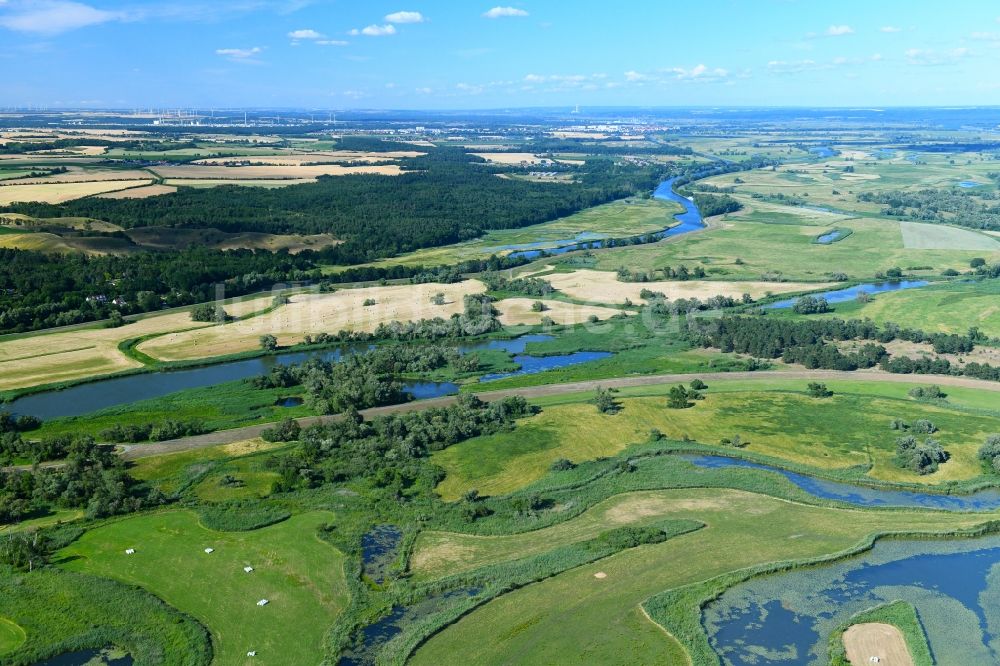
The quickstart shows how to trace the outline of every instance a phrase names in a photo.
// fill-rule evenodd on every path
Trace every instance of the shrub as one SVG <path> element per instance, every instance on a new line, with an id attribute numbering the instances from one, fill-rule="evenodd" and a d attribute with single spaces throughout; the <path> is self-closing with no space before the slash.
<path id="1" fill-rule="evenodd" d="M 707 384 L 702 380 L 698 378 L 692 380 L 689 385 L 691 389 L 697 391 L 704 390 L 708 388 Z"/>
<path id="2" fill-rule="evenodd" d="M 267 351 L 275 351 L 278 347 L 278 342 L 276 336 L 269 334 L 260 336 L 259 343 L 262 350 Z"/>
<path id="3" fill-rule="evenodd" d="M 594 402 L 601 413 L 608 414 L 616 414 L 621 410 L 621 406 L 614 398 L 611 391 L 598 387 L 596 391 Z"/>
<path id="4" fill-rule="evenodd" d="M 559 471 L 567 471 L 575 468 L 576 466 L 573 462 L 565 458 L 557 458 L 550 466 L 550 470 L 558 472 Z"/>
<path id="5" fill-rule="evenodd" d="M 987 436 L 985 441 L 978 451 L 978 457 L 983 460 L 993 460 L 999 456 L 1000 456 L 1000 434 L 995 433 Z"/>
<path id="6" fill-rule="evenodd" d="M 833 391 L 829 390 L 824 383 L 810 382 L 807 387 L 807 393 L 810 397 L 817 398 L 825 398 L 833 395 Z"/>
<path id="7" fill-rule="evenodd" d="M 274 427 L 266 429 L 261 433 L 261 438 L 268 442 L 285 442 L 298 440 L 301 433 L 301 427 L 295 419 L 290 418 L 286 418 Z"/>

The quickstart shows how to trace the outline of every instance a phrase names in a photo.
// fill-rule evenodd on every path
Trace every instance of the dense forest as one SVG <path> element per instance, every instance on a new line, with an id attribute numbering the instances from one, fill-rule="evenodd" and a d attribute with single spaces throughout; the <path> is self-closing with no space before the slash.
<path id="1" fill-rule="evenodd" d="M 955 374 L 996 381 L 1000 380 L 1000 367 L 974 362 L 957 365 L 942 357 L 912 359 L 908 357 L 890 355 L 882 344 L 897 340 L 931 344 L 938 354 L 958 354 L 973 351 L 980 334 L 974 329 L 967 335 L 930 333 L 917 329 L 904 329 L 890 322 L 881 327 L 869 320 L 788 320 L 757 317 L 725 316 L 715 320 L 699 319 L 689 326 L 691 338 L 696 344 L 765 359 L 781 358 L 785 363 L 797 363 L 811 369 L 828 369 L 848 371 L 879 366 L 885 371 L 903 374 Z M 854 340 L 873 341 L 854 351 L 845 353 L 834 343 Z"/>
<path id="2" fill-rule="evenodd" d="M 312 262 L 305 257 L 246 250 L 217 251 L 197 248 L 168 253 L 146 252 L 128 255 L 91 256 L 72 254 L 60 255 L 0 248 L 0 332 L 17 332 L 103 319 L 116 314 L 121 315 L 151 311 L 216 299 L 216 285 L 225 284 L 225 295 L 232 296 L 259 291 L 279 282 L 319 278 Z"/>
<path id="3" fill-rule="evenodd" d="M 346 242 L 323 252 L 326 262 L 341 264 L 361 263 L 407 251 L 453 243 L 477 237 L 487 230 L 517 228 L 558 218 L 598 204 L 651 190 L 665 176 L 665 167 L 618 164 L 609 159 L 591 159 L 575 173 L 574 183 L 543 183 L 498 177 L 500 170 L 492 165 L 472 161 L 476 159 L 459 149 L 438 148 L 424 156 L 401 161 L 406 173 L 393 177 L 363 174 L 337 177 L 320 177 L 316 183 L 269 189 L 226 186 L 211 188 L 184 188 L 173 194 L 142 199 L 81 199 L 59 205 L 41 204 L 18 204 L 5 210 L 40 217 L 85 216 L 129 227 L 149 226 L 210 227 L 232 232 L 247 231 L 278 233 L 334 233 Z"/>
<path id="4" fill-rule="evenodd" d="M 914 192 L 896 190 L 857 194 L 858 202 L 876 203 L 886 207 L 881 211 L 885 215 L 904 218 L 910 220 L 954 224 L 977 229 L 1000 230 L 1000 197 L 995 193 L 985 191 L 949 189 L 925 189 Z"/>

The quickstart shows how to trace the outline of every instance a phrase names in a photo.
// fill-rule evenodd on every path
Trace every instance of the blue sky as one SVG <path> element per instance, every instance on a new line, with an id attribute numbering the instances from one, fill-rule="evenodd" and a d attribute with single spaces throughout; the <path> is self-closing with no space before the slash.
<path id="1" fill-rule="evenodd" d="M 909 1 L 704 0 L 700 2 L 563 0 L 427 0 L 174 0 L 0 0 L 0 105 L 135 107 L 139 106 L 459 109 L 577 105 L 689 106 L 694 105 L 856 106 L 1000 104 L 1000 3 L 972 0 L 954 5 Z"/>

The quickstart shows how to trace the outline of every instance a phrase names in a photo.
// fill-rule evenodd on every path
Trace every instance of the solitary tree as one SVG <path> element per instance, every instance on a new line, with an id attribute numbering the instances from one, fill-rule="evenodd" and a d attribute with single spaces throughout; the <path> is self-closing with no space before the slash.
<path id="1" fill-rule="evenodd" d="M 268 334 L 260 336 L 259 340 L 261 349 L 265 351 L 275 351 L 279 345 L 277 339 L 274 335 Z"/>

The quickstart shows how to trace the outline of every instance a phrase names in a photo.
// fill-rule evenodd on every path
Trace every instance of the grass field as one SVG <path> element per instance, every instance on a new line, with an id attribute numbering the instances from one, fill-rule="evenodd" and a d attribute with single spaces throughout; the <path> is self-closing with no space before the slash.
<path id="1" fill-rule="evenodd" d="M 601 205 L 552 221 L 520 229 L 490 231 L 480 239 L 437 248 L 429 248 L 367 264 L 371 266 L 416 265 L 430 266 L 452 264 L 466 259 L 485 258 L 493 254 L 503 254 L 505 246 L 517 246 L 533 243 L 542 243 L 541 247 L 552 247 L 567 239 L 574 239 L 580 234 L 587 234 L 591 237 L 621 237 L 661 230 L 675 223 L 671 215 L 683 211 L 679 205 L 654 199 L 630 198 Z M 331 271 L 343 270 L 332 266 Z"/>
<path id="2" fill-rule="evenodd" d="M 980 282 L 955 282 L 931 285 L 919 289 L 877 294 L 867 303 L 852 301 L 834 305 L 832 313 L 817 316 L 831 318 L 868 318 L 880 323 L 893 322 L 905 327 L 917 328 L 928 331 L 963 334 L 971 327 L 977 327 L 988 336 L 1000 336 L 1000 280 L 985 280 Z M 793 316 L 786 312 L 780 316 Z"/>
<path id="3" fill-rule="evenodd" d="M 979 232 L 963 228 L 937 224 L 927 224 L 911 222 L 900 222 L 904 246 L 908 249 L 939 249 L 980 250 L 988 252 L 995 252 L 1000 251 L 1000 240 Z"/>
<path id="4" fill-rule="evenodd" d="M 171 511 L 120 520 L 90 531 L 62 552 L 66 569 L 104 576 L 142 587 L 202 622 L 210 630 L 217 664 L 318 664 L 323 658 L 323 636 L 348 601 L 342 555 L 314 535 L 318 527 L 333 518 L 333 513 L 315 512 L 296 516 L 276 525 L 249 532 L 214 532 L 200 526 L 195 515 L 185 511 Z M 244 657 L 250 649 L 259 652 L 254 660 Z M 255 602 L 266 597 L 270 604 L 259 608 Z M 125 548 L 136 548 L 136 555 L 125 556 Z M 243 566 L 254 566 L 253 573 L 244 573 Z M 210 554 L 203 552 L 208 546 L 216 550 Z"/>
<path id="5" fill-rule="evenodd" d="M 824 469 L 839 469 L 872 464 L 871 477 L 886 481 L 933 484 L 975 478 L 982 472 L 976 453 L 988 434 L 1000 431 L 1000 417 L 979 412 L 984 402 L 963 403 L 969 391 L 949 388 L 951 408 L 918 403 L 906 397 L 907 387 L 860 381 L 827 383 L 837 394 L 821 401 L 806 396 L 804 381 L 713 382 L 704 400 L 685 410 L 667 409 L 664 397 L 668 385 L 621 391 L 622 412 L 612 415 L 602 414 L 593 406 L 591 393 L 537 401 L 544 406 L 542 413 L 522 421 L 516 431 L 472 439 L 434 454 L 433 461 L 447 471 L 437 490 L 445 500 L 455 500 L 471 487 L 483 494 L 504 494 L 525 486 L 543 476 L 557 457 L 578 462 L 617 454 L 630 445 L 645 440 L 653 427 L 672 439 L 690 438 L 706 445 L 720 445 L 720 438 L 738 435 L 748 444 L 745 451 Z M 906 420 L 929 419 L 941 430 L 936 436 L 953 456 L 936 474 L 922 476 L 897 468 L 892 461 L 897 433 L 887 427 L 893 417 Z"/>
<path id="6" fill-rule="evenodd" d="M 22 645 L 26 639 L 26 635 L 23 629 L 12 621 L 0 616 L 0 656 L 4 655 L 13 651 Z"/>
<path id="7" fill-rule="evenodd" d="M 379 324 L 394 321 L 411 321 L 441 317 L 447 319 L 454 313 L 463 312 L 463 295 L 481 293 L 486 287 L 474 279 L 454 284 L 424 284 L 347 289 L 329 294 L 305 294 L 292 296 L 290 303 L 262 316 L 212 327 L 208 329 L 174 333 L 155 338 L 138 346 L 140 351 L 161 360 L 170 361 L 204 358 L 257 349 L 261 334 L 274 334 L 282 346 L 301 342 L 305 335 L 323 332 L 334 333 L 343 330 L 373 331 Z M 431 305 L 431 298 L 439 292 L 445 294 L 445 305 Z M 369 299 L 374 300 L 374 305 L 364 306 Z"/>
<path id="8" fill-rule="evenodd" d="M 971 259 L 981 256 L 990 261 L 1000 260 L 1000 253 L 981 250 L 930 250 L 905 248 L 899 222 L 873 218 L 860 218 L 838 222 L 836 226 L 851 229 L 853 233 L 841 241 L 825 245 L 814 243 L 815 236 L 830 230 L 826 227 L 746 222 L 731 216 L 719 228 L 657 244 L 610 249 L 598 252 L 595 268 L 609 271 L 625 265 L 633 270 L 646 271 L 685 264 L 691 267 L 700 263 L 714 279 L 757 280 L 763 273 L 780 273 L 786 280 L 821 280 L 838 271 L 856 279 L 869 279 L 891 267 L 931 267 L 925 270 L 913 270 L 918 274 L 938 275 L 945 269 L 967 270 Z"/>
<path id="9" fill-rule="evenodd" d="M 855 547 L 873 533 L 899 530 L 948 531 L 982 523 L 988 516 L 906 511 L 860 511 L 809 506 L 737 490 L 708 488 L 641 492 L 612 497 L 577 518 L 554 527 L 507 537 L 482 537 L 444 533 L 418 538 L 413 559 L 425 557 L 424 544 L 438 553 L 457 553 L 462 567 L 476 567 L 481 562 L 518 557 L 520 552 L 545 544 L 548 548 L 577 539 L 594 524 L 606 528 L 661 517 L 697 520 L 707 523 L 707 528 L 655 545 L 641 546 L 507 594 L 470 613 L 429 640 L 414 655 L 410 664 L 449 664 L 449 655 L 462 654 L 479 664 L 537 663 L 558 664 L 583 663 L 620 664 L 651 663 L 681 663 L 676 641 L 646 617 L 639 605 L 656 593 L 755 565 L 820 556 Z M 696 607 L 677 611 L 696 614 Z"/>

